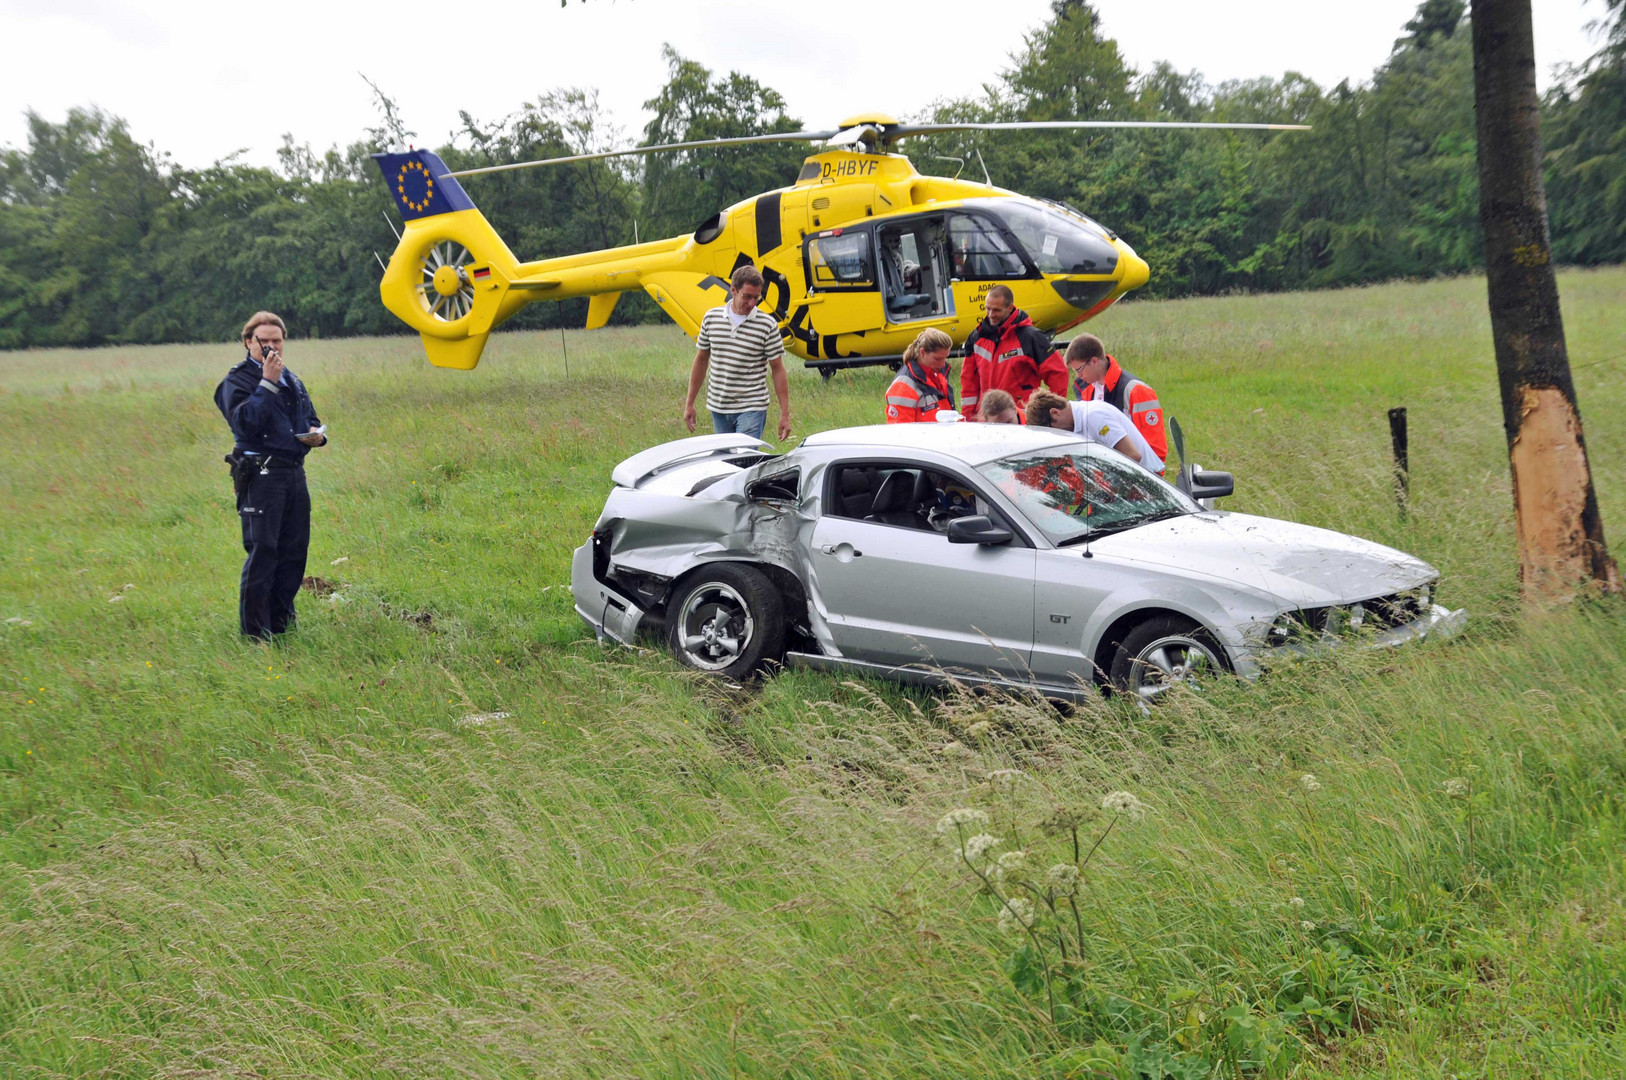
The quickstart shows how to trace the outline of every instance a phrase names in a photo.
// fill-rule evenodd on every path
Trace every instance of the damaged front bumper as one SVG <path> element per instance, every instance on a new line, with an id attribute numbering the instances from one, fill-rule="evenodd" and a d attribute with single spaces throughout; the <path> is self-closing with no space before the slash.
<path id="1" fill-rule="evenodd" d="M 1411 622 L 1376 633 L 1370 640 L 1372 647 L 1391 647 L 1427 637 L 1452 637 L 1466 626 L 1467 613 L 1465 608 L 1452 611 L 1443 605 L 1433 604 L 1427 614 Z"/>
<path id="2" fill-rule="evenodd" d="M 606 637 L 624 645 L 631 646 L 647 613 L 635 600 L 597 578 L 594 572 L 594 549 L 598 539 L 591 539 L 574 551 L 572 562 L 572 588 L 577 612 L 601 643 Z"/>
<path id="3" fill-rule="evenodd" d="M 1428 638 L 1447 638 L 1459 633 L 1466 625 L 1468 617 L 1465 607 L 1454 611 L 1440 604 L 1432 604 L 1426 613 L 1408 622 L 1380 630 L 1304 633 L 1289 641 L 1253 647 L 1239 668 L 1239 673 L 1256 674 L 1258 670 L 1257 661 L 1267 659 L 1295 660 L 1323 653 L 1326 649 L 1351 645 L 1377 649 L 1394 647 Z"/>

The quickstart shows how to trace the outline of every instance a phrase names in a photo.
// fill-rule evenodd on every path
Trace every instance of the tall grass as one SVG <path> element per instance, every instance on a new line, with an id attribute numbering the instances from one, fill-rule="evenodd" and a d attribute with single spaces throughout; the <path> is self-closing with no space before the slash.
<path id="1" fill-rule="evenodd" d="M 431 371 L 409 339 L 293 343 L 289 351 L 335 438 L 309 466 L 317 508 L 311 570 L 338 587 L 334 601 L 302 593 L 300 630 L 279 647 L 246 646 L 235 638 L 236 528 L 210 392 L 234 350 L 190 347 L 0 354 L 0 621 L 0 664 L 0 1072 L 8 1075 L 1119 1076 L 1202 1075 L 1225 1064 L 1237 1017 L 1283 1049 L 1261 1072 L 1314 1076 L 1617 1076 L 1626 1053 L 1626 883 L 1622 882 L 1626 630 L 1618 601 L 1533 620 L 1517 611 L 1506 466 L 1479 280 L 1309 294 L 1121 306 L 1093 326 L 1125 364 L 1154 383 L 1206 463 L 1238 473 L 1234 508 L 1293 517 L 1401 546 L 1442 568 L 1442 600 L 1474 614 L 1463 639 L 1381 654 L 1348 651 L 1142 714 L 1107 702 L 1063 713 L 1039 701 L 920 692 L 796 671 L 741 691 L 689 675 L 659 653 L 598 647 L 572 613 L 566 565 L 598 513 L 615 460 L 679 431 L 688 342 L 668 328 L 567 335 L 569 375 L 558 334 L 498 336 L 475 373 Z M 1116 827 L 1088 868 L 1077 1009 L 1058 1024 L 1012 973 L 1018 944 L 932 826 L 951 807 L 985 808 L 1006 847 L 1054 851 L 1033 824 L 1062 804 L 1093 809 L 1108 790 L 1132 790 L 1152 813 Z M 1573 360 L 1606 524 L 1626 505 L 1625 271 L 1562 277 Z M 885 372 L 793 379 L 797 433 L 875 419 Z M 1384 410 L 1410 407 L 1414 503 L 1403 519 L 1392 503 Z"/>

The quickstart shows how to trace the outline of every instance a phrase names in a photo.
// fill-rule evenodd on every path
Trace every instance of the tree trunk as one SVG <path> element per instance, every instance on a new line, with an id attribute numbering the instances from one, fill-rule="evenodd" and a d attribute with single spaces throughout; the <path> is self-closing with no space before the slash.
<path id="1" fill-rule="evenodd" d="M 1522 593 L 1528 602 L 1568 602 L 1583 586 L 1619 591 L 1620 576 L 1607 551 L 1567 355 L 1551 253 L 1541 166 L 1542 156 L 1530 0 L 1473 0 L 1471 7 L 1480 201 L 1491 322 L 1512 476 Z"/>

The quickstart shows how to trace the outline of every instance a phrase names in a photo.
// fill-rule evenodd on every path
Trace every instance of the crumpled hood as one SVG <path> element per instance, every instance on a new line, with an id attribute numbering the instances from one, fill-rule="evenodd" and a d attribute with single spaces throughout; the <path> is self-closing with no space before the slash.
<path id="1" fill-rule="evenodd" d="M 1437 571 L 1427 563 L 1398 550 L 1330 530 L 1260 516 L 1223 512 L 1207 512 L 1153 523 L 1105 538 L 1094 545 L 1096 551 L 1139 562 L 1176 568 L 1262 589 L 1292 606 L 1308 608 L 1351 603 L 1420 586 L 1437 578 Z"/>

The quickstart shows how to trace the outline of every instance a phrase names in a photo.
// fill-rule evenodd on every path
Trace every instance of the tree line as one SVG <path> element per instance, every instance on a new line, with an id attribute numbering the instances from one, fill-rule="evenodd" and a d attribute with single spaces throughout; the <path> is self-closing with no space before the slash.
<path id="1" fill-rule="evenodd" d="M 983 171 L 999 186 L 1072 204 L 1113 227 L 1149 261 L 1153 274 L 1142 294 L 1172 297 L 1245 290 L 1314 288 L 1469 271 L 1481 266 L 1471 41 L 1463 0 L 1424 0 L 1369 82 L 1323 87 L 1299 74 L 1214 84 L 1164 63 L 1132 68 L 1084 0 L 1055 0 L 1050 14 L 977 98 L 938 102 L 922 120 L 1152 119 L 1306 123 L 1308 133 L 1132 131 L 947 134 L 912 140 L 905 148 L 922 172 Z M 304 335 L 335 336 L 400 332 L 378 300 L 379 263 L 395 246 L 392 202 L 368 154 L 420 140 L 388 96 L 375 88 L 380 121 L 347 147 L 319 153 L 285 135 L 275 168 L 228 159 L 193 169 L 132 138 L 125 121 L 94 109 L 75 109 L 59 124 L 30 113 L 27 147 L 0 149 L 0 348 L 229 339 L 248 310 L 273 307 Z M 694 151 L 497 174 L 470 183 L 471 195 L 518 256 L 540 258 L 684 233 L 732 202 L 792 182 L 808 147 L 792 143 Z M 1605 41 L 1596 56 L 1560 77 L 1542 100 L 1546 184 L 1556 260 L 1589 266 L 1626 259 L 1626 0 L 1607 0 Z M 640 145 L 799 130 L 780 93 L 748 76 L 711 71 L 668 48 L 668 80 L 652 101 Z M 560 89 L 543 95 L 496 122 L 461 114 L 460 127 L 438 152 L 455 169 L 608 149 L 626 144 L 590 90 Z M 586 301 L 530 305 L 515 320 L 527 326 L 582 325 Z M 629 294 L 615 312 L 617 323 L 660 319 L 654 304 Z"/>

